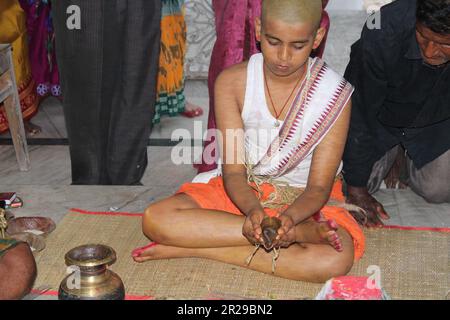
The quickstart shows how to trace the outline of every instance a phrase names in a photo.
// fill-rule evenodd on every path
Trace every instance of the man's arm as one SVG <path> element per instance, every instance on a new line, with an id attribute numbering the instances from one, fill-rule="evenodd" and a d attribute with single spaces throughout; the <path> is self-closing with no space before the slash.
<path id="1" fill-rule="evenodd" d="M 378 218 L 378 214 L 385 218 L 389 218 L 382 206 L 368 193 L 367 184 L 374 164 L 381 156 L 376 146 L 376 141 L 374 135 L 377 125 L 377 114 L 385 100 L 387 93 L 386 67 L 384 63 L 383 51 L 379 44 L 382 39 L 381 30 L 369 30 L 365 26 L 360 40 L 352 46 L 351 58 L 345 74 L 346 79 L 355 86 L 355 91 L 352 97 L 352 114 L 348 137 L 343 157 L 344 165 L 343 171 L 345 180 L 348 186 L 348 202 L 364 208 L 368 213 L 367 221 L 359 219 L 360 223 L 371 226 L 383 224 Z"/>
<path id="2" fill-rule="evenodd" d="M 244 164 L 245 155 L 244 134 L 244 128 L 239 105 L 245 92 L 246 77 L 242 75 L 246 73 L 246 64 L 240 64 L 222 72 L 217 79 L 215 85 L 215 110 L 218 133 L 218 143 L 220 147 L 220 153 L 223 165 L 222 166 L 224 185 L 226 191 L 229 197 L 233 202 L 247 218 L 243 228 L 243 234 L 253 243 L 261 241 L 261 232 L 260 224 L 265 215 L 264 211 L 258 199 L 247 182 L 247 175 L 246 168 Z"/>
<path id="3" fill-rule="evenodd" d="M 352 110 L 350 126 L 348 134 L 348 138 L 343 156 L 344 164 L 344 173 L 346 182 L 350 185 L 360 187 L 366 187 L 373 165 L 377 159 L 377 153 L 374 147 L 374 141 L 373 132 L 377 118 L 378 111 L 384 102 L 387 92 L 387 81 L 385 80 L 384 67 L 380 50 L 373 41 L 378 41 L 373 37 L 369 37 L 367 32 L 374 32 L 372 31 L 367 31 L 362 33 L 362 38 L 352 46 L 351 58 L 345 73 L 345 77 L 355 88 L 352 98 Z"/>

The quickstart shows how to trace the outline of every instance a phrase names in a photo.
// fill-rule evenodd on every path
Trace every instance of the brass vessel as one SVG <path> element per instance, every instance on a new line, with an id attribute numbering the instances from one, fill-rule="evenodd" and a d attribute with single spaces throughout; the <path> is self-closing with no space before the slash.
<path id="1" fill-rule="evenodd" d="M 119 276 L 107 268 L 116 261 L 116 253 L 111 247 L 97 244 L 90 244 L 77 247 L 69 251 L 65 256 L 65 261 L 67 266 L 71 267 L 74 272 L 63 279 L 59 287 L 58 298 L 61 300 L 124 300 L 125 296 L 125 291 L 123 283 Z"/>

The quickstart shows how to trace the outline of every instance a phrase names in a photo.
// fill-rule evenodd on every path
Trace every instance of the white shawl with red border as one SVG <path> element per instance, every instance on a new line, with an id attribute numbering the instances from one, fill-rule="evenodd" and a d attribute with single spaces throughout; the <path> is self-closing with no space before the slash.
<path id="1" fill-rule="evenodd" d="M 262 158 L 252 169 L 254 174 L 260 176 L 270 176 L 276 179 L 295 167 L 310 154 L 326 135 L 338 118 L 352 95 L 354 87 L 341 76 L 329 68 L 323 60 L 316 57 L 312 63 L 309 78 L 304 81 L 286 117 L 277 137 L 273 140 L 266 153 Z"/>

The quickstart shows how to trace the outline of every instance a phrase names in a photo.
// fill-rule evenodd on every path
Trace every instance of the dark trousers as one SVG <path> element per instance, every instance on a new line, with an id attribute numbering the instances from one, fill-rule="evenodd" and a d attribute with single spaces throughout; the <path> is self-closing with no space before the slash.
<path id="1" fill-rule="evenodd" d="M 130 185 L 139 184 L 147 166 L 147 142 L 150 134 L 156 96 L 156 82 L 158 69 L 160 37 L 161 1 L 145 0 L 58 0 L 53 2 L 53 16 L 56 35 L 56 50 L 62 87 L 64 111 L 70 147 L 73 184 L 106 185 Z M 81 29 L 70 30 L 66 24 L 71 15 L 66 9 L 72 5 L 79 6 L 81 15 Z"/>

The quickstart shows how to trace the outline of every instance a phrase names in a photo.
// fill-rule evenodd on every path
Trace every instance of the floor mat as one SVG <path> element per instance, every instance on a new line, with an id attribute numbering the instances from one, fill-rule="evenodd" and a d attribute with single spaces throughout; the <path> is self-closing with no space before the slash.
<path id="1" fill-rule="evenodd" d="M 149 241 L 142 235 L 140 215 L 133 214 L 91 213 L 73 209 L 58 225 L 56 230 L 46 239 L 46 249 L 37 255 L 38 275 L 34 288 L 48 286 L 53 294 L 66 274 L 64 255 L 71 249 L 79 245 L 94 243 L 109 245 L 117 251 L 118 260 L 111 268 L 122 278 L 129 298 L 180 299 L 200 299 L 221 297 L 229 299 L 313 299 L 324 285 L 287 280 L 231 265 L 204 259 L 193 258 L 152 261 L 141 264 L 135 263 L 131 258 L 131 252 L 134 248 L 146 245 Z M 392 299 L 445 299 L 450 289 L 449 273 L 450 269 L 450 234 L 448 229 L 435 230 L 431 229 L 407 230 L 396 227 L 371 230 L 364 230 L 366 237 L 366 252 L 363 258 L 355 264 L 349 275 L 368 276 L 376 277 L 378 270 L 382 286 Z"/>

